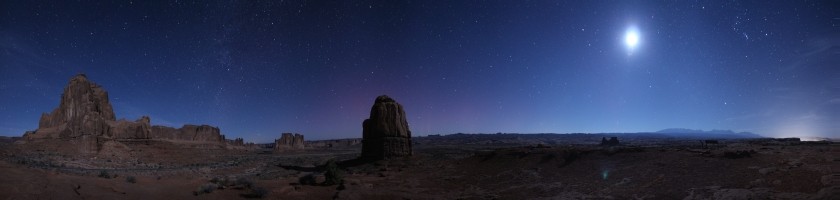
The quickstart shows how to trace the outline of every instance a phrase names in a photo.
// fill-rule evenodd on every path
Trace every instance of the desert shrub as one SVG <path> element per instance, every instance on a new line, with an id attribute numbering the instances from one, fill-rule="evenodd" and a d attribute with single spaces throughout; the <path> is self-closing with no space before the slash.
<path id="1" fill-rule="evenodd" d="M 203 185 L 198 188 L 197 189 L 194 193 L 194 195 L 204 194 L 207 193 L 211 193 L 217 189 L 218 187 L 219 186 L 213 183 L 209 183 L 204 185 Z"/>
<path id="2" fill-rule="evenodd" d="M 316 179 L 314 175 L 313 174 L 309 174 L 305 176 L 299 178 L 299 183 L 303 185 L 312 185 L 316 184 Z"/>
<path id="3" fill-rule="evenodd" d="M 339 184 L 343 181 L 342 178 L 341 171 L 335 161 L 336 160 L 331 160 L 326 164 L 325 179 L 324 185 L 334 185 Z"/>
<path id="4" fill-rule="evenodd" d="M 221 179 L 218 184 L 219 184 L 226 187 L 228 186 L 232 186 L 236 184 L 234 181 L 226 177 L 222 179 Z"/>
<path id="5" fill-rule="evenodd" d="M 251 193 L 246 194 L 242 194 L 243 197 L 248 198 L 263 198 L 270 192 L 264 188 L 260 187 L 254 187 L 251 191 Z"/>
<path id="6" fill-rule="evenodd" d="M 251 188 L 253 185 L 254 184 L 253 181 L 244 177 L 237 178 L 236 185 L 240 185 L 244 187 L 245 188 Z"/>
<path id="7" fill-rule="evenodd" d="M 132 183 L 136 183 L 136 178 L 133 176 L 127 176 L 126 179 L 127 182 Z"/>
<path id="8" fill-rule="evenodd" d="M 101 170 L 98 176 L 98 177 L 103 178 L 111 178 L 111 177 L 106 170 Z"/>
<path id="9" fill-rule="evenodd" d="M 725 151 L 724 153 L 724 157 L 732 159 L 747 158 L 751 157 L 751 155 L 755 152 L 753 151 L 748 151 L 742 150 L 744 151 Z"/>
<path id="10" fill-rule="evenodd" d="M 224 187 L 231 186 L 237 184 L 237 183 L 231 180 L 226 177 L 222 178 L 218 177 L 215 177 L 210 180 L 211 183 L 214 183 L 220 186 L 220 187 Z"/>

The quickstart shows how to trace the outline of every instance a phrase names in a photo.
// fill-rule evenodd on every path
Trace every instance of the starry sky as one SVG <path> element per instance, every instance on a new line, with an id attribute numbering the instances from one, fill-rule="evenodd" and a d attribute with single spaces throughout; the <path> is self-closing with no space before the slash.
<path id="1" fill-rule="evenodd" d="M 619 132 L 645 132 L 668 128 L 717 129 L 748 131 L 772 137 L 840 137 L 840 36 L 840 1 L 331 1 L 34 1 L 0 1 L 0 135 L 17 136 L 37 128 L 39 116 L 58 106 L 62 90 L 72 76 L 82 72 L 108 91 L 117 117 L 132 120 L 148 114 L 153 125 L 180 126 L 184 124 L 207 124 L 218 126 L 228 138 L 241 137 L 253 142 L 269 142 L 284 132 L 302 133 L 308 139 L 361 138 L 361 122 L 367 118 L 375 97 L 386 93 L 404 106 L 413 135 L 512 132 L 524 133 Z"/>

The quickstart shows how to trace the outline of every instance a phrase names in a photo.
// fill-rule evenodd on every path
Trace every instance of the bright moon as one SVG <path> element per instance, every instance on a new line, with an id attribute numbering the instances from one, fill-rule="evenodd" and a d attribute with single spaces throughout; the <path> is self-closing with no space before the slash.
<path id="1" fill-rule="evenodd" d="M 627 46 L 627 47 L 631 54 L 633 50 L 639 45 L 640 39 L 640 35 L 638 31 L 635 27 L 630 27 L 625 33 L 624 41 Z"/>

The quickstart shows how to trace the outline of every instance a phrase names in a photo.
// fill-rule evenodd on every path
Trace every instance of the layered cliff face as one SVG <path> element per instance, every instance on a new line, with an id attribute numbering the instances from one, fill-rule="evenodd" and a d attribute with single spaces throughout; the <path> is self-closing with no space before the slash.
<path id="1" fill-rule="evenodd" d="M 405 113 L 402 106 L 390 97 L 384 95 L 376 98 L 375 102 L 371 109 L 370 117 L 363 122 L 363 138 L 362 157 L 366 159 L 385 159 L 412 155 L 411 133 L 408 126 Z"/>
<path id="2" fill-rule="evenodd" d="M 301 150 L 304 149 L 304 136 L 300 134 L 286 133 L 282 133 L 281 138 L 276 140 L 275 141 L 275 148 L 274 146 L 275 151 Z"/>
<path id="3" fill-rule="evenodd" d="M 80 74 L 73 77 L 64 89 L 59 106 L 50 113 L 45 113 L 41 115 L 38 130 L 25 133 L 23 138 L 27 140 L 44 139 L 66 139 L 78 140 L 79 147 L 82 152 L 98 152 L 102 147 L 104 143 L 114 140 L 131 139 L 162 139 L 224 143 L 225 141 L 218 128 L 206 125 L 186 125 L 179 129 L 156 126 L 151 126 L 151 119 L 146 115 L 135 121 L 117 120 L 112 107 L 109 102 L 107 90 L 88 80 L 84 74 Z"/>
<path id="4" fill-rule="evenodd" d="M 178 129 L 164 126 L 152 126 L 152 130 L 151 135 L 149 139 L 172 140 L 194 141 L 199 142 L 218 142 L 220 143 L 225 142 L 225 137 L 220 132 L 219 128 L 206 125 L 185 125 Z"/>
<path id="5" fill-rule="evenodd" d="M 107 134 L 109 131 L 108 121 L 115 121 L 115 115 L 108 99 L 108 94 L 101 86 L 89 81 L 85 75 L 80 74 L 73 77 L 64 89 L 59 106 L 50 113 L 46 113 L 42 114 L 39 124 L 39 130 L 35 134 L 43 134 L 47 137 L 75 138 L 85 135 L 98 136 Z"/>
<path id="6" fill-rule="evenodd" d="M 119 139 L 147 139 L 151 137 L 151 130 L 150 119 L 148 116 L 144 116 L 139 119 L 133 122 L 128 121 L 124 120 L 114 121 L 108 121 L 109 128 L 111 135 L 108 135 L 112 138 Z"/>

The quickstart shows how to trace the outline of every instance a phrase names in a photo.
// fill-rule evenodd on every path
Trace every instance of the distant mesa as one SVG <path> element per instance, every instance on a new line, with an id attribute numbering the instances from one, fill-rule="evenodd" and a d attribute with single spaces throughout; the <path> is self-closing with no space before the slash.
<path id="1" fill-rule="evenodd" d="M 690 129 L 680 128 L 671 128 L 658 131 L 655 133 L 673 137 L 688 138 L 703 138 L 726 139 L 735 139 L 758 138 L 765 138 L 762 136 L 754 133 L 748 132 L 736 132 L 729 130 L 715 130 L 707 131 Z"/>
<path id="2" fill-rule="evenodd" d="M 349 139 L 336 139 L 326 140 L 312 141 L 308 141 L 306 144 L 307 147 L 326 149 L 333 148 L 341 148 L 350 147 L 354 146 L 359 145 L 363 142 L 361 138 L 351 138 Z"/>
<path id="3" fill-rule="evenodd" d="M 281 138 L 275 140 L 274 150 L 282 152 L 283 151 L 288 151 L 303 150 L 305 146 L 304 141 L 304 136 L 300 134 L 294 133 L 282 133 Z"/>
<path id="4" fill-rule="evenodd" d="M 245 145 L 243 138 L 236 138 L 232 140 L 229 139 L 227 140 L 228 144 L 233 145 L 241 146 Z"/>
<path id="5" fill-rule="evenodd" d="M 23 137 L 25 141 L 48 139 L 76 140 L 80 152 L 87 153 L 99 152 L 105 143 L 117 140 L 146 140 L 150 139 L 180 141 L 203 142 L 225 144 L 225 139 L 217 127 L 206 125 L 185 125 L 179 129 L 162 126 L 154 126 L 150 125 L 151 119 L 146 115 L 135 121 L 117 120 L 109 100 L 107 91 L 99 85 L 88 80 L 87 75 L 79 74 L 72 78 L 64 89 L 59 106 L 51 112 L 42 114 L 37 130 L 25 133 Z"/>
<path id="6" fill-rule="evenodd" d="M 371 109 L 370 117 L 363 122 L 362 159 L 372 160 L 385 159 L 408 156 L 412 155 L 411 131 L 409 129 L 405 113 L 402 106 L 393 99 L 387 96 L 383 95 L 377 97 Z"/>

